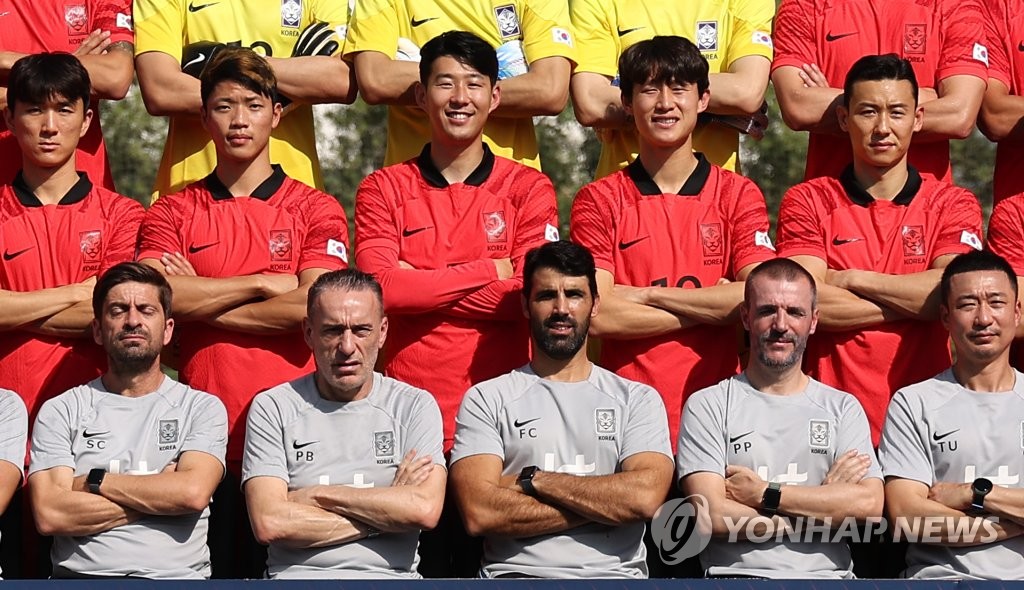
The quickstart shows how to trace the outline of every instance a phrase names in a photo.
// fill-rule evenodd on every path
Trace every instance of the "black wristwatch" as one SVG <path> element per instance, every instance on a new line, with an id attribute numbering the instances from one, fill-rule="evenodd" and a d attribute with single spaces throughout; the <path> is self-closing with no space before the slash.
<path id="1" fill-rule="evenodd" d="M 972 484 L 972 489 L 973 497 L 971 503 L 971 508 L 976 511 L 984 511 L 984 500 L 988 493 L 990 493 L 993 488 L 993 484 L 988 478 L 976 478 Z"/>
<path id="2" fill-rule="evenodd" d="M 107 473 L 106 469 L 98 468 L 94 468 L 89 471 L 86 481 L 89 493 L 100 494 L 100 487 Z"/>
<path id="3" fill-rule="evenodd" d="M 778 483 L 770 482 L 764 492 L 761 501 L 761 511 L 765 513 L 769 516 L 773 516 L 777 513 L 781 499 L 781 485 Z"/>
<path id="4" fill-rule="evenodd" d="M 535 497 L 537 496 L 537 492 L 533 484 L 533 479 L 538 471 L 541 471 L 536 465 L 532 465 L 523 468 L 517 481 L 518 484 L 527 495 Z"/>

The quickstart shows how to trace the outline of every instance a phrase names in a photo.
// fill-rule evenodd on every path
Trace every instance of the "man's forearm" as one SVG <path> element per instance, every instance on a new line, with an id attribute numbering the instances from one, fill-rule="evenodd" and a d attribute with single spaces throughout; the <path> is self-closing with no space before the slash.
<path id="1" fill-rule="evenodd" d="M 309 284 L 288 293 L 270 299 L 243 304 L 210 317 L 208 323 L 214 326 L 238 332 L 254 334 L 272 334 L 298 331 L 306 311 L 306 300 Z"/>
<path id="2" fill-rule="evenodd" d="M 358 488 L 341 485 L 313 486 L 309 493 L 319 507 L 345 517 L 363 522 L 385 532 L 400 532 L 433 528 L 436 524 L 443 498 L 432 498 L 419 486 L 395 486 L 368 488 Z"/>
<path id="3" fill-rule="evenodd" d="M 840 273 L 830 274 L 829 282 L 835 285 L 832 277 L 842 277 L 838 286 L 895 311 L 909 318 L 924 320 L 937 319 L 939 304 L 938 284 L 942 274 L 942 269 L 931 269 L 923 272 L 902 275 L 888 274 L 862 270 L 847 270 Z"/>
<path id="4" fill-rule="evenodd" d="M 212 497 L 213 490 L 206 487 L 192 474 L 187 472 L 165 471 L 160 473 L 145 475 L 132 475 L 107 473 L 100 488 L 100 495 L 109 500 L 127 508 L 146 514 L 166 516 L 188 514 L 200 512 L 208 506 Z"/>
<path id="5" fill-rule="evenodd" d="M 37 526 L 42 535 L 82 536 L 98 534 L 135 521 L 140 517 L 139 513 L 103 497 L 86 492 L 65 490 L 51 496 L 44 501 L 34 501 Z"/>
<path id="6" fill-rule="evenodd" d="M 339 56 L 305 56 L 292 58 L 268 58 L 277 79 L 279 92 L 295 101 L 312 104 L 327 103 L 351 104 L 354 100 L 356 95 L 355 75 Z"/>
<path id="7" fill-rule="evenodd" d="M 866 328 L 902 318 L 898 313 L 872 301 L 860 297 L 848 290 L 837 288 L 819 281 L 818 285 L 819 313 L 819 328 L 828 331 L 840 331 Z"/>
<path id="8" fill-rule="evenodd" d="M 91 338 L 91 323 L 94 316 L 91 301 L 82 301 L 36 323 L 27 330 L 31 332 L 67 338 Z"/>
<path id="9" fill-rule="evenodd" d="M 88 302 L 92 288 L 92 284 L 85 285 L 80 283 L 63 287 L 52 288 L 26 292 L 6 291 L 0 291 L 0 331 L 17 329 L 40 320 L 44 320 L 69 308 L 81 302 Z"/>
<path id="10" fill-rule="evenodd" d="M 539 497 L 546 501 L 563 507 L 592 521 L 611 526 L 617 526 L 633 522 L 648 520 L 653 517 L 655 510 L 665 501 L 670 483 L 652 470 L 635 470 L 600 476 L 586 477 L 549 472 L 538 472 L 532 481 Z"/>
<path id="11" fill-rule="evenodd" d="M 668 334 L 696 324 L 692 321 L 665 310 L 632 302 L 610 293 L 601 297 L 601 311 L 591 322 L 591 334 L 596 337 L 618 339 L 635 339 Z"/>
<path id="12" fill-rule="evenodd" d="M 836 527 L 840 526 L 845 518 L 852 517 L 862 522 L 869 518 L 880 518 L 882 514 L 883 495 L 881 481 L 875 480 L 877 484 L 877 491 L 864 484 L 838 483 L 816 486 L 783 486 L 779 507 L 779 511 L 785 515 L 811 518 L 821 521 L 829 520 Z"/>
<path id="13" fill-rule="evenodd" d="M 649 287 L 642 290 L 649 304 L 689 319 L 698 324 L 731 325 L 739 322 L 739 310 L 744 294 L 744 285 L 741 281 L 727 284 L 693 289 L 665 287 Z"/>
<path id="14" fill-rule="evenodd" d="M 254 299 L 260 298 L 263 294 L 259 281 L 260 275 L 248 275 L 235 277 L 215 278 L 184 276 L 168 276 L 167 278 L 172 287 L 174 295 L 174 316 L 180 320 L 203 320 Z"/>

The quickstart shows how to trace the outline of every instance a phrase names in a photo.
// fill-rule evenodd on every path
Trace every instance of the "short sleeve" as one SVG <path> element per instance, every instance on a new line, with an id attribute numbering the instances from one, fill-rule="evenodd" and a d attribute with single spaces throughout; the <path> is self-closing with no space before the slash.
<path id="1" fill-rule="evenodd" d="M 114 43 L 123 42 L 134 43 L 135 38 L 132 20 L 132 0 L 101 0 L 94 3 L 93 12 L 94 16 L 91 30 L 110 31 L 109 42 Z"/>
<path id="2" fill-rule="evenodd" d="M 749 56 L 761 56 L 771 61 L 773 57 L 772 22 L 775 12 L 775 5 L 774 0 L 731 0 L 729 10 L 732 23 L 732 32 L 729 40 L 727 54 L 723 64 L 726 70 L 738 59 Z"/>
<path id="3" fill-rule="evenodd" d="M 727 175 L 728 180 L 722 179 L 726 182 L 738 181 L 736 185 L 727 189 L 736 196 L 732 201 L 734 205 L 732 211 L 724 211 L 722 217 L 732 226 L 730 231 L 732 250 L 730 254 L 732 275 L 734 279 L 741 269 L 749 265 L 774 258 L 776 255 L 769 236 L 770 223 L 764 198 L 761 192 L 753 182 L 743 177 Z"/>
<path id="4" fill-rule="evenodd" d="M 564 57 L 575 63 L 577 58 L 567 0 L 525 0 L 522 20 L 523 50 L 528 63 L 549 57 Z"/>
<path id="5" fill-rule="evenodd" d="M 714 386 L 691 395 L 684 406 L 678 437 L 676 453 L 677 475 L 680 479 L 695 472 L 710 472 L 724 476 L 727 459 L 724 406 L 723 401 L 729 392 L 718 386 Z M 725 382 L 731 385 L 733 380 Z"/>
<path id="6" fill-rule="evenodd" d="M 336 270 L 348 267 L 349 246 L 347 217 L 344 210 L 334 197 L 317 191 L 312 193 L 304 212 L 308 227 L 298 266 L 299 272 L 313 268 L 320 268 L 328 270 Z"/>
<path id="7" fill-rule="evenodd" d="M 265 476 L 275 477 L 290 482 L 283 431 L 284 432 L 279 406 L 275 401 L 270 391 L 258 394 L 253 400 L 247 417 L 242 468 L 242 483 L 254 477 Z"/>
<path id="8" fill-rule="evenodd" d="M 104 259 L 98 274 L 101 274 L 118 263 L 135 260 L 140 227 L 145 215 L 145 211 L 139 203 L 126 197 L 117 196 L 115 200 L 111 216 L 107 220 L 107 226 L 111 235 L 110 240 L 104 250 Z"/>
<path id="9" fill-rule="evenodd" d="M 32 441 L 30 453 L 30 465 L 29 474 L 61 466 L 75 468 L 75 461 L 72 449 L 72 435 L 71 430 L 72 420 L 71 409 L 67 403 L 68 395 L 63 394 L 44 403 L 39 412 L 32 430 Z"/>
<path id="10" fill-rule="evenodd" d="M 452 464 L 465 457 L 483 454 L 496 455 L 504 461 L 505 456 L 504 445 L 500 435 L 498 424 L 498 407 L 477 387 L 473 387 L 465 395 L 456 417 L 454 446 L 452 450 L 451 459 Z"/>
<path id="11" fill-rule="evenodd" d="M 1000 81 L 1009 89 L 1014 89 L 1011 57 L 1008 53 L 1006 43 L 1011 38 L 1006 26 L 1006 16 L 1007 4 L 1005 0 L 985 0 L 983 8 L 986 12 L 984 20 L 986 44 L 988 52 L 988 78 Z"/>
<path id="12" fill-rule="evenodd" d="M 931 262 L 944 255 L 966 253 L 972 249 L 981 249 L 982 225 L 983 221 L 981 208 L 976 197 L 969 192 L 958 187 L 948 187 L 948 198 L 940 200 L 942 209 L 933 216 L 941 224 L 938 229 Z"/>
<path id="13" fill-rule="evenodd" d="M 314 0 L 311 2 L 310 17 L 310 22 L 323 22 L 327 23 L 338 32 L 342 38 L 346 37 L 345 33 L 350 22 L 350 4 L 348 0 Z"/>
<path id="14" fill-rule="evenodd" d="M 934 469 L 927 450 L 927 436 L 926 427 L 920 415 L 914 415 L 920 412 L 920 400 L 913 399 L 903 390 L 899 390 L 890 403 L 882 433 L 878 455 L 885 477 L 894 477 L 919 481 L 931 487 L 934 480 Z"/>
<path id="15" fill-rule="evenodd" d="M 827 254 L 822 212 L 817 210 L 814 193 L 808 183 L 802 183 L 788 190 L 782 200 L 778 216 L 777 237 L 779 256 L 786 257 L 805 255 L 827 260 Z"/>
<path id="16" fill-rule="evenodd" d="M 145 214 L 139 231 L 137 260 L 144 260 L 150 258 L 160 259 L 163 253 L 184 252 L 185 248 L 181 235 L 182 227 L 174 211 L 175 197 L 165 197 L 155 201 Z"/>
<path id="17" fill-rule="evenodd" d="M 1024 276 L 1024 207 L 1024 195 L 1002 200 L 994 209 L 991 216 L 987 238 L 987 246 L 990 251 L 1006 259 L 1010 264 L 1018 276 Z"/>
<path id="18" fill-rule="evenodd" d="M 672 459 L 672 452 L 669 434 L 667 414 L 660 394 L 652 387 L 637 384 L 630 390 L 629 405 L 629 419 L 624 426 L 623 439 L 620 455 L 620 461 L 641 452 L 658 452 Z"/>
<path id="19" fill-rule="evenodd" d="M 402 456 L 414 449 L 418 458 L 427 455 L 432 457 L 435 464 L 445 466 L 445 460 L 443 454 L 443 423 L 439 407 L 433 397 L 425 391 L 415 391 L 415 399 L 408 420 L 403 438 Z"/>
<path id="20" fill-rule="evenodd" d="M 576 36 L 577 54 L 578 62 L 575 72 L 588 72 L 601 74 L 612 78 L 616 76 L 618 70 L 619 46 L 616 42 L 617 33 L 609 12 L 601 0 L 574 0 L 570 5 L 570 17 Z"/>
<path id="21" fill-rule="evenodd" d="M 570 233 L 571 241 L 587 248 L 594 257 L 597 268 L 607 271 L 615 275 L 614 249 L 615 245 L 615 221 L 617 217 L 605 199 L 600 196 L 593 183 L 582 188 L 575 197 L 571 208 Z"/>
<path id="22" fill-rule="evenodd" d="M 524 195 L 519 201 L 517 208 L 517 228 L 510 256 L 513 260 L 521 260 L 531 249 L 541 246 L 547 241 L 558 241 L 558 220 L 557 199 L 554 188 L 548 177 L 530 168 L 523 166 L 521 171 L 523 178 L 530 185 L 517 187 L 517 192 Z"/>
<path id="23" fill-rule="evenodd" d="M 775 55 L 771 70 L 784 66 L 800 67 L 804 64 L 821 63 L 817 51 L 816 26 L 814 20 L 816 13 L 812 3 L 805 0 L 783 0 L 778 10 L 773 37 Z"/>
<path id="24" fill-rule="evenodd" d="M 133 0 L 135 34 L 136 56 L 151 51 L 158 51 L 170 55 L 180 62 L 184 41 L 185 22 L 184 13 L 186 0 Z"/>
<path id="25" fill-rule="evenodd" d="M 186 436 L 181 447 L 181 453 L 192 451 L 199 451 L 214 456 L 224 466 L 226 451 L 228 430 L 226 409 L 221 401 L 212 395 L 193 390 L 191 394 L 200 396 L 195 402 L 189 417 L 190 422 Z"/>
<path id="26" fill-rule="evenodd" d="M 400 16 L 396 5 L 398 0 L 358 0 L 350 19 L 343 57 L 350 58 L 356 53 L 364 51 L 376 51 L 393 58 L 397 53 L 401 27 Z"/>
<path id="27" fill-rule="evenodd" d="M 27 412 L 24 402 L 15 392 L 0 389 L 0 460 L 6 461 L 16 466 L 21 473 L 24 469 L 25 457 L 27 445 Z"/>
<path id="28" fill-rule="evenodd" d="M 935 0 L 942 5 L 944 13 L 943 24 L 944 28 L 941 52 L 935 76 L 936 83 L 946 78 L 957 75 L 972 75 L 987 81 L 989 59 L 987 46 L 988 42 L 982 8 L 978 0 Z"/>
<path id="29" fill-rule="evenodd" d="M 850 395 L 844 393 L 844 402 L 842 412 L 837 425 L 837 433 L 836 456 L 838 457 L 851 450 L 855 450 L 859 454 L 868 455 L 872 461 L 865 478 L 883 478 L 878 459 L 872 444 L 869 424 L 865 413 L 859 402 Z"/>

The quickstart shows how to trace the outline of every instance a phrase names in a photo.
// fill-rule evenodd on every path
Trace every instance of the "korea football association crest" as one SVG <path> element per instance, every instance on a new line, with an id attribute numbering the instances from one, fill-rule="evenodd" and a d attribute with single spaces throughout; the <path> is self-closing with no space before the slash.
<path id="1" fill-rule="evenodd" d="M 506 233 L 507 227 L 504 211 L 499 210 L 497 211 L 482 213 L 482 222 L 487 241 L 491 243 L 498 242 L 507 242 L 507 237 Z"/>
<path id="2" fill-rule="evenodd" d="M 809 444 L 813 452 L 816 449 L 826 449 L 830 448 L 832 443 L 831 438 L 831 425 L 829 421 L 825 420 L 809 420 Z"/>
<path id="3" fill-rule="evenodd" d="M 300 27 L 302 15 L 302 0 L 281 0 L 281 7 L 280 14 L 282 27 L 296 29 Z"/>
<path id="4" fill-rule="evenodd" d="M 718 51 L 718 21 L 698 21 L 696 31 L 696 44 L 698 49 L 703 52 Z"/>
<path id="5" fill-rule="evenodd" d="M 169 420 L 160 420 L 158 428 L 158 445 L 160 450 L 166 450 L 179 442 L 179 422 L 176 418 Z"/>
<path id="6" fill-rule="evenodd" d="M 88 11 L 85 3 L 80 2 L 64 4 L 64 15 L 67 28 L 68 37 L 78 37 L 85 36 L 89 33 L 88 22 Z"/>
<path id="7" fill-rule="evenodd" d="M 500 35 L 502 40 L 521 37 L 521 28 L 518 14 L 515 5 L 510 4 L 494 7 L 495 16 Z"/>
<path id="8" fill-rule="evenodd" d="M 393 457 L 395 453 L 395 439 L 393 431 L 381 431 L 374 433 L 374 448 L 375 456 L 379 458 L 388 457 Z"/>
<path id="9" fill-rule="evenodd" d="M 921 55 L 926 53 L 927 49 L 927 26 L 924 24 L 905 24 L 904 29 L 903 51 L 905 55 Z"/>
<path id="10" fill-rule="evenodd" d="M 98 270 L 102 259 L 103 245 L 101 230 L 80 231 L 80 245 L 82 265 L 82 270 L 88 272 Z"/>
<path id="11" fill-rule="evenodd" d="M 616 410 L 612 408 L 608 409 L 597 409 L 595 412 L 596 432 L 599 434 L 615 434 L 617 425 L 616 414 Z"/>
<path id="12" fill-rule="evenodd" d="M 920 225 L 904 225 L 901 231 L 904 254 L 906 256 L 923 256 L 925 253 L 925 246 L 924 227 Z"/>
<path id="13" fill-rule="evenodd" d="M 270 230 L 269 242 L 270 258 L 272 263 L 289 262 L 293 260 L 293 254 L 292 231 L 289 229 Z"/>
<path id="14" fill-rule="evenodd" d="M 723 240 L 721 224 L 717 223 L 700 224 L 700 234 L 702 243 L 703 253 L 705 257 L 718 256 L 723 256 Z"/>

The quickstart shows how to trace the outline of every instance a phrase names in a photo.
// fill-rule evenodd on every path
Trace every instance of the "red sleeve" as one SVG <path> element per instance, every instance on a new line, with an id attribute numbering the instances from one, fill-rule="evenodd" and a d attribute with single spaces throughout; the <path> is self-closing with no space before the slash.
<path id="1" fill-rule="evenodd" d="M 101 0 L 94 2 L 92 10 L 93 18 L 91 30 L 99 29 L 111 32 L 110 43 L 125 42 L 134 44 L 134 33 L 132 19 L 132 9 L 131 0 Z"/>
<path id="2" fill-rule="evenodd" d="M 522 283 L 521 277 L 523 261 L 528 252 L 557 236 L 558 226 L 557 200 L 553 186 L 547 176 L 527 168 L 519 175 L 525 178 L 512 184 L 523 197 L 517 199 L 516 230 L 511 250 L 511 259 L 516 275 L 513 279 L 494 281 L 463 298 L 447 310 L 448 315 L 482 319 L 516 320 L 522 317 L 520 298 Z"/>
<path id="3" fill-rule="evenodd" d="M 987 246 L 990 251 L 1006 259 L 1014 269 L 1017 275 L 1024 276 L 1024 208 L 1020 205 L 1024 204 L 1024 197 L 1018 196 L 1001 201 L 994 209 L 989 224 L 987 239 Z"/>
<path id="4" fill-rule="evenodd" d="M 386 311 L 396 313 L 420 313 L 444 307 L 497 278 L 497 272 L 493 262 L 488 259 L 477 260 L 439 270 L 423 270 L 403 269 L 399 267 L 399 236 L 390 203 L 380 182 L 386 173 L 386 169 L 372 174 L 361 183 L 357 191 L 355 213 L 357 240 L 356 263 L 359 268 L 376 276 L 384 291 Z"/>
<path id="5" fill-rule="evenodd" d="M 112 229 L 110 242 L 105 249 L 105 255 L 98 274 L 102 274 L 111 267 L 122 262 L 135 260 L 136 248 L 141 224 L 145 214 L 144 208 L 137 202 L 126 197 L 118 196 L 111 208 L 111 216 L 107 223 L 108 227 Z"/>
<path id="6" fill-rule="evenodd" d="M 816 199 L 820 199 L 823 195 L 815 195 L 809 183 L 803 183 L 795 186 L 787 191 L 782 200 L 778 217 L 777 235 L 778 255 L 782 257 L 790 257 L 802 255 L 812 256 L 828 261 L 824 228 L 822 224 L 825 215 L 816 208 Z"/>
<path id="7" fill-rule="evenodd" d="M 936 83 L 946 78 L 957 75 L 973 75 L 987 81 L 989 53 L 984 16 L 980 3 L 976 0 L 941 0 L 943 4 L 944 16 L 943 22 L 945 29 L 943 33 L 942 50 L 935 76 Z"/>
<path id="8" fill-rule="evenodd" d="M 139 232 L 139 247 L 136 260 L 142 260 L 153 258 L 159 260 L 165 252 L 185 252 L 185 247 L 182 241 L 181 230 L 182 226 L 173 208 L 173 203 L 177 201 L 176 197 L 167 196 L 157 200 L 145 214 Z"/>
<path id="9" fill-rule="evenodd" d="M 931 262 L 943 255 L 965 253 L 982 247 L 982 229 L 983 221 L 981 208 L 976 197 L 970 192 L 958 187 L 951 186 L 942 190 L 948 191 L 946 197 L 940 200 L 941 213 L 934 216 L 942 224 L 938 229 Z"/>
<path id="10" fill-rule="evenodd" d="M 318 191 L 311 191 L 304 210 L 308 226 L 305 240 L 302 246 L 297 273 L 313 268 L 332 270 L 347 268 L 349 247 L 347 218 L 344 210 L 334 197 Z"/>
<path id="11" fill-rule="evenodd" d="M 613 213 L 606 199 L 600 197 L 595 189 L 595 182 L 583 187 L 577 194 L 572 205 L 570 219 L 570 237 L 572 241 L 589 249 L 595 260 L 596 267 L 607 271 L 615 275 L 614 249 L 615 245 L 615 224 L 617 217 Z M 609 186 L 605 182 L 600 185 Z"/>
<path id="12" fill-rule="evenodd" d="M 984 7 L 986 11 L 985 18 L 986 45 L 988 50 L 989 65 L 988 70 L 988 78 L 1001 81 L 1007 88 L 1012 89 L 1012 67 L 1006 44 L 1010 37 L 1006 25 L 1006 0 L 986 0 Z"/>
<path id="13" fill-rule="evenodd" d="M 783 0 L 779 8 L 772 37 L 774 45 L 774 58 L 771 70 L 784 66 L 800 67 L 804 64 L 815 63 L 821 65 L 817 52 L 816 26 L 814 20 L 816 12 L 812 3 L 805 0 Z"/>
<path id="14" fill-rule="evenodd" d="M 769 237 L 770 223 L 763 194 L 751 180 L 730 174 L 724 176 L 723 181 L 728 184 L 722 187 L 734 197 L 728 200 L 732 205 L 732 211 L 723 211 L 723 217 L 731 226 L 730 235 L 732 250 L 730 254 L 732 276 L 733 280 L 741 269 L 750 264 L 757 263 L 774 258 L 776 254 Z"/>

